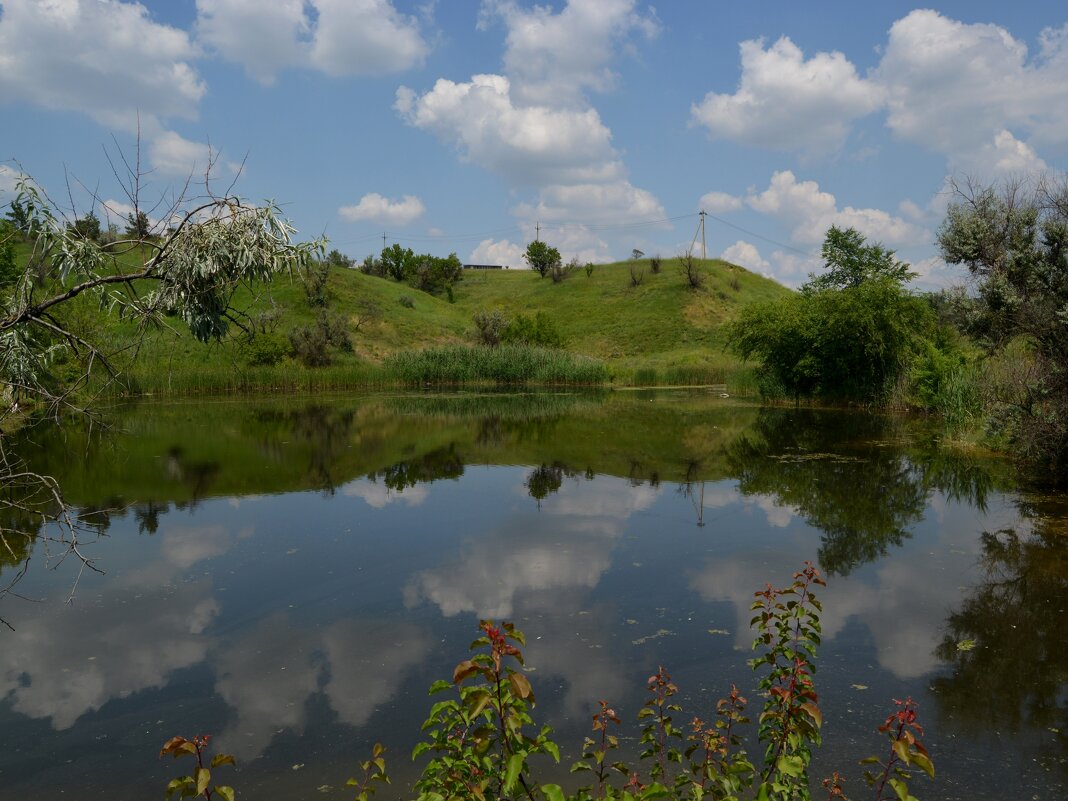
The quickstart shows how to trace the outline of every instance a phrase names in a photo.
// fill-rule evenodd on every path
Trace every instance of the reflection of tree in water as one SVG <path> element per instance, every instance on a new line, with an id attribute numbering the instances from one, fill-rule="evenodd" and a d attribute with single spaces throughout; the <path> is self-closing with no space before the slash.
<path id="1" fill-rule="evenodd" d="M 180 445 L 174 445 L 168 451 L 166 463 L 167 472 L 169 477 L 184 484 L 189 489 L 190 495 L 194 504 L 206 496 L 220 472 L 220 465 L 218 461 L 198 461 L 189 459 Z"/>
<path id="2" fill-rule="evenodd" d="M 592 480 L 596 477 L 592 468 L 587 468 L 583 471 L 577 470 L 561 462 L 555 461 L 550 464 L 544 463 L 533 469 L 526 479 L 525 484 L 529 495 L 539 503 L 551 494 L 560 490 L 564 478 L 574 478 L 583 477 L 587 480 Z"/>
<path id="3" fill-rule="evenodd" d="M 41 514 L 35 512 L 18 490 L 10 486 L 0 489 L 0 536 L 0 570 L 6 567 L 20 565 L 29 557 L 36 534 L 42 524 Z"/>
<path id="4" fill-rule="evenodd" d="M 352 432 L 356 419 L 355 411 L 317 403 L 313 403 L 298 409 L 278 410 L 274 409 L 260 410 L 255 414 L 251 431 L 260 441 L 260 447 L 266 457 L 277 460 L 292 458 L 293 448 L 284 446 L 285 442 L 306 446 L 308 461 L 306 471 L 308 486 L 330 494 L 348 478 L 336 475 L 337 467 L 346 451 L 352 443 Z M 360 442 L 366 451 L 370 443 Z"/>
<path id="5" fill-rule="evenodd" d="M 977 462 L 965 458 L 906 451 L 896 435 L 894 420 L 884 417 L 803 410 L 763 410 L 752 432 L 742 436 L 728 447 L 728 462 L 742 494 L 772 496 L 779 505 L 792 507 L 810 525 L 823 531 L 818 560 L 828 573 L 844 575 L 860 565 L 883 556 L 891 546 L 900 546 L 910 535 L 909 528 L 921 520 L 932 488 L 945 491 L 952 499 L 967 499 L 982 506 L 993 479 Z"/>
<path id="6" fill-rule="evenodd" d="M 145 534 L 154 535 L 158 531 L 160 515 L 169 511 L 169 504 L 150 501 L 144 504 L 139 504 L 134 507 L 133 511 L 139 534 Z"/>
<path id="7" fill-rule="evenodd" d="M 458 479 L 464 474 L 464 464 L 460 455 L 456 452 L 455 442 L 446 447 L 440 448 L 415 458 L 396 463 L 379 472 L 368 473 L 367 478 L 373 482 L 381 478 L 386 487 L 398 492 L 421 483 L 427 483 L 443 479 Z"/>
<path id="8" fill-rule="evenodd" d="M 1068 773 L 1068 640 L 1062 627 L 1068 603 L 1068 512 L 1062 498 L 1059 509 L 1024 506 L 1023 511 L 1032 517 L 1034 529 L 1030 532 L 1008 529 L 982 535 L 984 579 L 947 619 L 947 634 L 935 653 L 953 667 L 951 673 L 932 682 L 944 719 L 970 733 L 994 731 L 1015 734 L 1031 729 L 1059 743 L 1062 770 Z"/>
<path id="9" fill-rule="evenodd" d="M 308 446 L 307 477 L 311 486 L 324 492 L 332 493 L 338 484 L 346 479 L 335 476 L 335 467 L 344 451 L 348 448 L 355 415 L 352 410 L 337 410 L 325 405 L 313 404 L 298 411 L 289 413 L 286 417 L 291 425 L 291 435 L 294 440 Z"/>

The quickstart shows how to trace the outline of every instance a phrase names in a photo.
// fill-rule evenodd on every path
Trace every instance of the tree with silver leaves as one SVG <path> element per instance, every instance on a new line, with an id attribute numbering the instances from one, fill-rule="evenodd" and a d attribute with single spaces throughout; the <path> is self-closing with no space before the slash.
<path id="1" fill-rule="evenodd" d="M 31 553 L 27 543 L 44 537 L 57 558 L 70 554 L 77 556 L 83 569 L 92 565 L 79 549 L 80 521 L 64 501 L 61 488 L 52 478 L 34 473 L 11 451 L 9 429 L 14 415 L 32 411 L 33 419 L 81 410 L 76 400 L 99 372 L 106 381 L 122 381 L 121 371 L 114 362 L 115 353 L 68 319 L 63 310 L 79 304 L 82 296 L 96 297 L 100 311 L 136 321 L 139 333 L 163 326 L 168 315 L 182 319 L 196 339 L 205 342 L 222 338 L 232 324 L 245 328 L 232 304 L 237 288 L 269 281 L 281 274 L 303 272 L 322 251 L 322 242 L 295 243 L 295 230 L 275 204 L 252 205 L 230 194 L 215 196 L 207 176 L 203 194 L 193 199 L 183 194 L 169 202 L 162 216 L 168 231 L 159 237 L 134 224 L 124 239 L 103 245 L 67 221 L 81 219 L 71 210 L 64 211 L 29 178 L 22 177 L 11 210 L 33 251 L 12 282 L 0 289 L 0 552 L 10 564 L 16 555 Z M 144 175 L 137 166 L 123 183 L 134 209 L 141 208 L 138 196 Z M 52 368 L 58 359 L 77 366 L 74 379 L 59 380 Z M 10 590 L 11 580 L 0 586 L 0 599 Z"/>

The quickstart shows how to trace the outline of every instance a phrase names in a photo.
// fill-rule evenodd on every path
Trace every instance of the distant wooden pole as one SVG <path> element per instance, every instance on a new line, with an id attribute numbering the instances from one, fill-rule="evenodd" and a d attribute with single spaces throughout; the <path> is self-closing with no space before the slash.
<path id="1" fill-rule="evenodd" d="M 702 241 L 702 261 L 707 260 L 705 233 L 705 224 L 706 212 L 701 209 L 700 214 L 701 237 Z"/>

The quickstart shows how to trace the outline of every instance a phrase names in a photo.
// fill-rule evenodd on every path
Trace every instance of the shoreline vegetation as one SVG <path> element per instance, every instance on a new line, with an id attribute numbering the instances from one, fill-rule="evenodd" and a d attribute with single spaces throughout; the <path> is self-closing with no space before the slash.
<path id="1" fill-rule="evenodd" d="M 1068 453 L 1059 297 L 1067 297 L 1059 257 L 1068 184 L 1038 183 L 1024 195 L 1022 186 L 959 188 L 938 237 L 944 259 L 965 266 L 977 281 L 975 292 L 920 293 L 909 287 L 910 266 L 854 229 L 829 228 L 821 251 L 825 269 L 795 291 L 723 260 L 635 255 L 616 264 L 563 263 L 558 250 L 537 240 L 528 245 L 526 270 L 464 270 L 457 256 L 418 255 L 396 244 L 358 263 L 322 242 L 294 243 L 288 223 L 231 199 L 213 199 L 208 206 L 241 221 L 237 227 L 192 221 L 158 233 L 132 219 L 124 240 L 114 229 L 104 233 L 92 215 L 63 224 L 28 184 L 0 226 L 0 286 L 15 314 L 5 322 L 4 393 L 8 413 L 35 403 L 106 398 L 415 388 L 706 387 L 766 402 L 924 412 L 944 420 L 946 440 L 991 446 L 1061 475 Z M 992 221 L 1008 216 L 1011 232 L 991 241 Z"/>
<path id="2" fill-rule="evenodd" d="M 182 324 L 168 319 L 147 331 L 128 318 L 100 314 L 96 298 L 77 298 L 61 311 L 64 323 L 95 337 L 112 357 L 115 374 L 96 371 L 81 393 L 99 400 L 420 389 L 507 390 L 704 388 L 770 404 L 820 408 L 865 406 L 885 410 L 918 411 L 906 396 L 861 402 L 816 396 L 790 397 L 764 379 L 761 364 L 732 349 L 730 328 L 752 310 L 797 298 L 797 293 L 740 267 L 718 260 L 644 258 L 578 269 L 564 267 L 559 281 L 530 269 L 456 273 L 447 293 L 420 290 L 414 282 L 393 279 L 378 266 L 358 266 L 334 251 L 302 272 L 284 273 L 261 287 L 237 287 L 232 300 L 236 322 L 219 338 L 199 343 Z M 52 368 L 58 382 L 74 382 L 85 366 L 71 354 L 60 354 Z M 980 432 L 957 427 L 946 440 L 955 445 L 979 448 Z M 29 237 L 14 243 L 15 260 L 23 270 L 33 257 Z M 146 251 L 143 247 L 117 259 L 120 265 L 133 266 Z"/>

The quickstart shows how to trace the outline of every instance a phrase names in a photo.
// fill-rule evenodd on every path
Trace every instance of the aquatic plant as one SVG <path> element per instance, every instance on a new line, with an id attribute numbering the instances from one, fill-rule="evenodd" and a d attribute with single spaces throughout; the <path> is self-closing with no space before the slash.
<path id="1" fill-rule="evenodd" d="M 764 701 L 758 717 L 758 739 L 765 749 L 758 768 L 745 749 L 742 728 L 751 721 L 746 713 L 747 701 L 735 686 L 716 703 L 711 723 L 695 715 L 686 730 L 674 720 L 684 712 L 675 699 L 679 689 L 663 666 L 646 680 L 647 698 L 638 714 L 640 752 L 635 763 L 619 757 L 621 719 L 609 701 L 601 700 L 573 773 L 589 774 L 593 782 L 568 793 L 560 784 L 538 781 L 535 770 L 540 755 L 559 763 L 561 756 L 550 726 L 534 722 L 535 693 L 523 669 L 525 637 L 512 623 L 481 620 L 480 635 L 470 646 L 473 655 L 457 664 L 450 679 L 433 682 L 430 695 L 449 694 L 433 704 L 422 727 L 426 738 L 413 749 L 413 759 L 430 754 L 414 787 L 418 801 L 456 801 L 523 798 L 532 801 L 651 801 L 662 798 L 677 801 L 812 801 L 809 774 L 812 750 L 820 745 L 823 720 L 814 680 L 822 608 L 813 588 L 826 585 L 817 568 L 808 561 L 785 588 L 766 587 L 754 594 L 755 657 L 749 665 L 762 674 L 757 688 Z M 918 770 L 933 778 L 935 769 L 924 744 L 915 701 L 899 701 L 879 729 L 889 746 L 885 760 L 872 756 L 861 761 L 882 769 L 864 774 L 876 801 L 918 801 L 907 785 Z M 376 744 L 371 759 L 362 763 L 363 778 L 348 780 L 357 790 L 357 801 L 367 801 L 377 782 L 389 782 L 382 747 Z M 167 794 L 207 798 L 207 778 L 198 775 L 173 780 Z M 821 783 L 829 801 L 847 801 L 842 773 L 835 772 Z M 202 762 L 199 742 L 173 738 L 163 752 L 194 753 Z"/>

